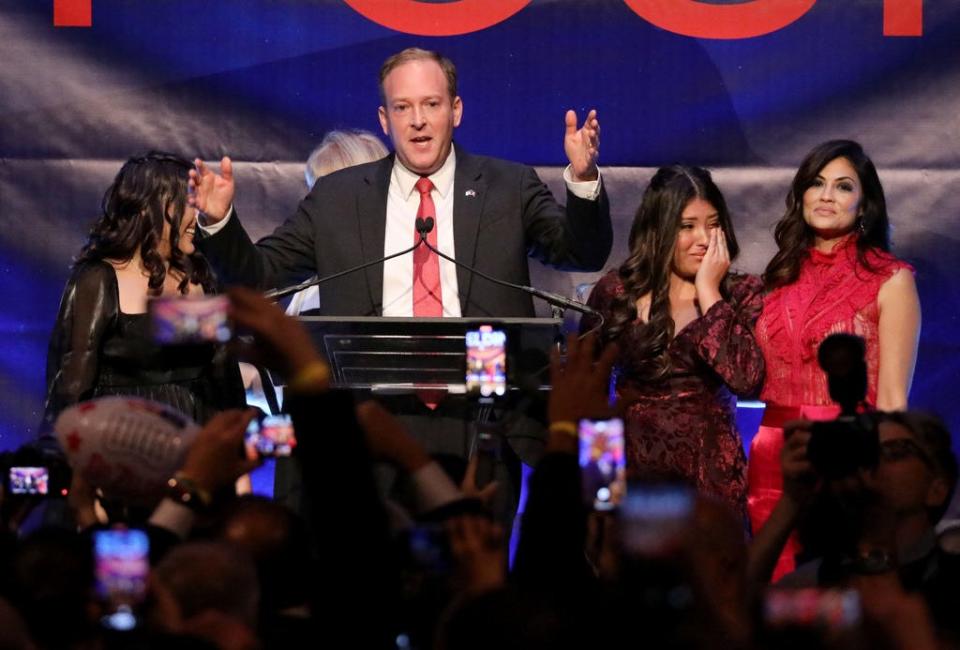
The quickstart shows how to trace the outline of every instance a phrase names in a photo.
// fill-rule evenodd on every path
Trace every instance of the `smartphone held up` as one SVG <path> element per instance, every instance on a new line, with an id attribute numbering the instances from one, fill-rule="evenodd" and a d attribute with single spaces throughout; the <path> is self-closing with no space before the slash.
<path id="1" fill-rule="evenodd" d="M 507 388 L 507 367 L 506 332 L 488 325 L 484 325 L 475 330 L 468 330 L 465 335 L 466 353 L 466 367 L 465 384 L 467 393 L 485 399 L 505 395 Z"/>
<path id="2" fill-rule="evenodd" d="M 39 499 L 68 496 L 72 472 L 69 466 L 60 459 L 50 458 L 43 458 L 39 454 L 19 451 L 3 454 L 4 458 L 0 462 L 0 470 L 3 482 L 0 486 L 10 498 Z"/>
<path id="3" fill-rule="evenodd" d="M 145 598 L 149 571 L 149 539 L 144 531 L 135 529 L 113 529 L 94 531 L 94 557 L 97 594 L 106 609 L 100 623 L 106 628 L 122 632 L 135 629 L 139 625 L 138 608 Z"/>
<path id="4" fill-rule="evenodd" d="M 292 419 L 289 414 L 266 415 L 261 413 L 250 422 L 245 434 L 245 443 L 247 447 L 255 451 L 260 458 L 282 457 L 290 456 L 297 443 Z"/>
<path id="5" fill-rule="evenodd" d="M 161 297 L 152 299 L 147 305 L 151 318 L 154 340 L 161 345 L 198 345 L 228 342 L 232 335 L 232 328 L 228 316 L 229 298 L 223 295 L 199 297 Z"/>
<path id="6" fill-rule="evenodd" d="M 626 494 L 626 480 L 623 421 L 618 418 L 603 420 L 580 419 L 578 430 L 579 446 L 579 461 L 584 500 L 596 510 L 612 510 L 620 504 Z"/>
<path id="7" fill-rule="evenodd" d="M 49 477 L 47 469 L 43 467 L 11 467 L 9 475 L 9 489 L 11 494 L 30 495 L 47 495 L 49 492 Z"/>

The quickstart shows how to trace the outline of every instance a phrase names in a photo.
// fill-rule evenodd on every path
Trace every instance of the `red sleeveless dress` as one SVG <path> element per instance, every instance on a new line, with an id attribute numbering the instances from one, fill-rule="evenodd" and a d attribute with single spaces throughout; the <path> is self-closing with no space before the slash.
<path id="1" fill-rule="evenodd" d="M 855 334 L 865 339 L 868 376 L 867 402 L 876 403 L 878 372 L 878 294 L 882 284 L 901 268 L 913 269 L 906 263 L 883 251 L 871 250 L 866 255 L 868 268 L 857 260 L 856 238 L 851 236 L 826 254 L 811 248 L 796 281 L 776 289 L 765 296 L 762 312 L 756 325 L 755 336 L 764 356 L 766 372 L 761 398 L 766 404 L 763 422 L 752 442 L 748 467 L 748 510 L 755 534 L 769 517 L 782 492 L 780 453 L 783 443 L 783 422 L 803 417 L 813 420 L 833 419 L 839 411 L 829 397 L 826 378 L 817 361 L 817 347 L 828 335 L 841 332 Z M 792 536 L 779 560 L 773 577 L 774 581 L 793 570 L 799 545 Z"/>

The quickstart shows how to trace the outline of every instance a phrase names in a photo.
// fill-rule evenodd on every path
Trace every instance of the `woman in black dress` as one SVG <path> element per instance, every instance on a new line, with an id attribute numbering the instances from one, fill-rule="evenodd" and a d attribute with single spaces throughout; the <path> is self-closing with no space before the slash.
<path id="1" fill-rule="evenodd" d="M 102 395 L 134 395 L 166 403 L 203 424 L 216 411 L 246 404 L 237 364 L 221 346 L 181 348 L 161 347 L 153 341 L 147 307 L 148 299 L 161 296 L 200 296 L 214 291 L 213 272 L 193 244 L 197 210 L 187 205 L 188 173 L 193 164 L 175 155 L 154 152 L 126 161 L 103 197 L 101 214 L 76 260 L 64 291 L 48 350 L 44 430 L 49 430 L 57 415 L 68 405 Z"/>

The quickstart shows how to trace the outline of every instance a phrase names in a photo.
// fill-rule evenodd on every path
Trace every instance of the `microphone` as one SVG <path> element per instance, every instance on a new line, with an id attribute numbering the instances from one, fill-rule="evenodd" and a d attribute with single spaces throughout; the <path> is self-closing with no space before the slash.
<path id="1" fill-rule="evenodd" d="M 426 239 L 427 235 L 434 229 L 435 222 L 433 217 L 428 217 L 425 219 L 417 216 L 415 224 L 415 228 L 420 237 L 418 244 L 422 242 L 423 243 L 430 247 L 429 243 Z"/>
<path id="2" fill-rule="evenodd" d="M 568 308 L 580 313 L 599 317 L 603 323 L 603 316 L 596 310 L 583 303 L 565 297 L 561 295 L 532 287 L 513 283 L 492 277 L 443 253 L 429 243 L 426 236 L 433 230 L 435 222 L 432 216 L 424 219 L 418 217 L 415 223 L 416 230 L 420 236 L 417 246 L 421 243 L 440 257 L 481 277 L 496 284 L 521 291 L 541 299 L 555 307 Z"/>

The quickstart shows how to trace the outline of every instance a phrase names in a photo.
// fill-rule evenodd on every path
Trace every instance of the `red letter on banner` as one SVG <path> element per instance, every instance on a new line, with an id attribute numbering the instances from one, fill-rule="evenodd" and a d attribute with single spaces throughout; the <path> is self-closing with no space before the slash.
<path id="1" fill-rule="evenodd" d="M 922 36 L 923 30 L 923 22 L 922 18 L 923 8 L 923 0 L 884 0 L 883 30 L 884 36 Z"/>
<path id="2" fill-rule="evenodd" d="M 667 31 L 691 37 L 715 39 L 744 39 L 774 32 L 796 21 L 812 8 L 817 0 L 753 0 L 746 3 L 730 5 L 705 4 L 694 0 L 625 0 L 626 4 L 642 18 Z"/>
<path id="3" fill-rule="evenodd" d="M 53 24 L 57 27 L 90 27 L 92 24 L 92 0 L 54 0 L 54 11 Z"/>
<path id="4" fill-rule="evenodd" d="M 529 4 L 530 0 L 460 0 L 442 3 L 426 3 L 415 0 L 345 0 L 346 4 L 370 20 L 388 28 L 405 33 L 428 36 L 447 36 L 465 34 L 481 30 L 507 19 Z"/>

